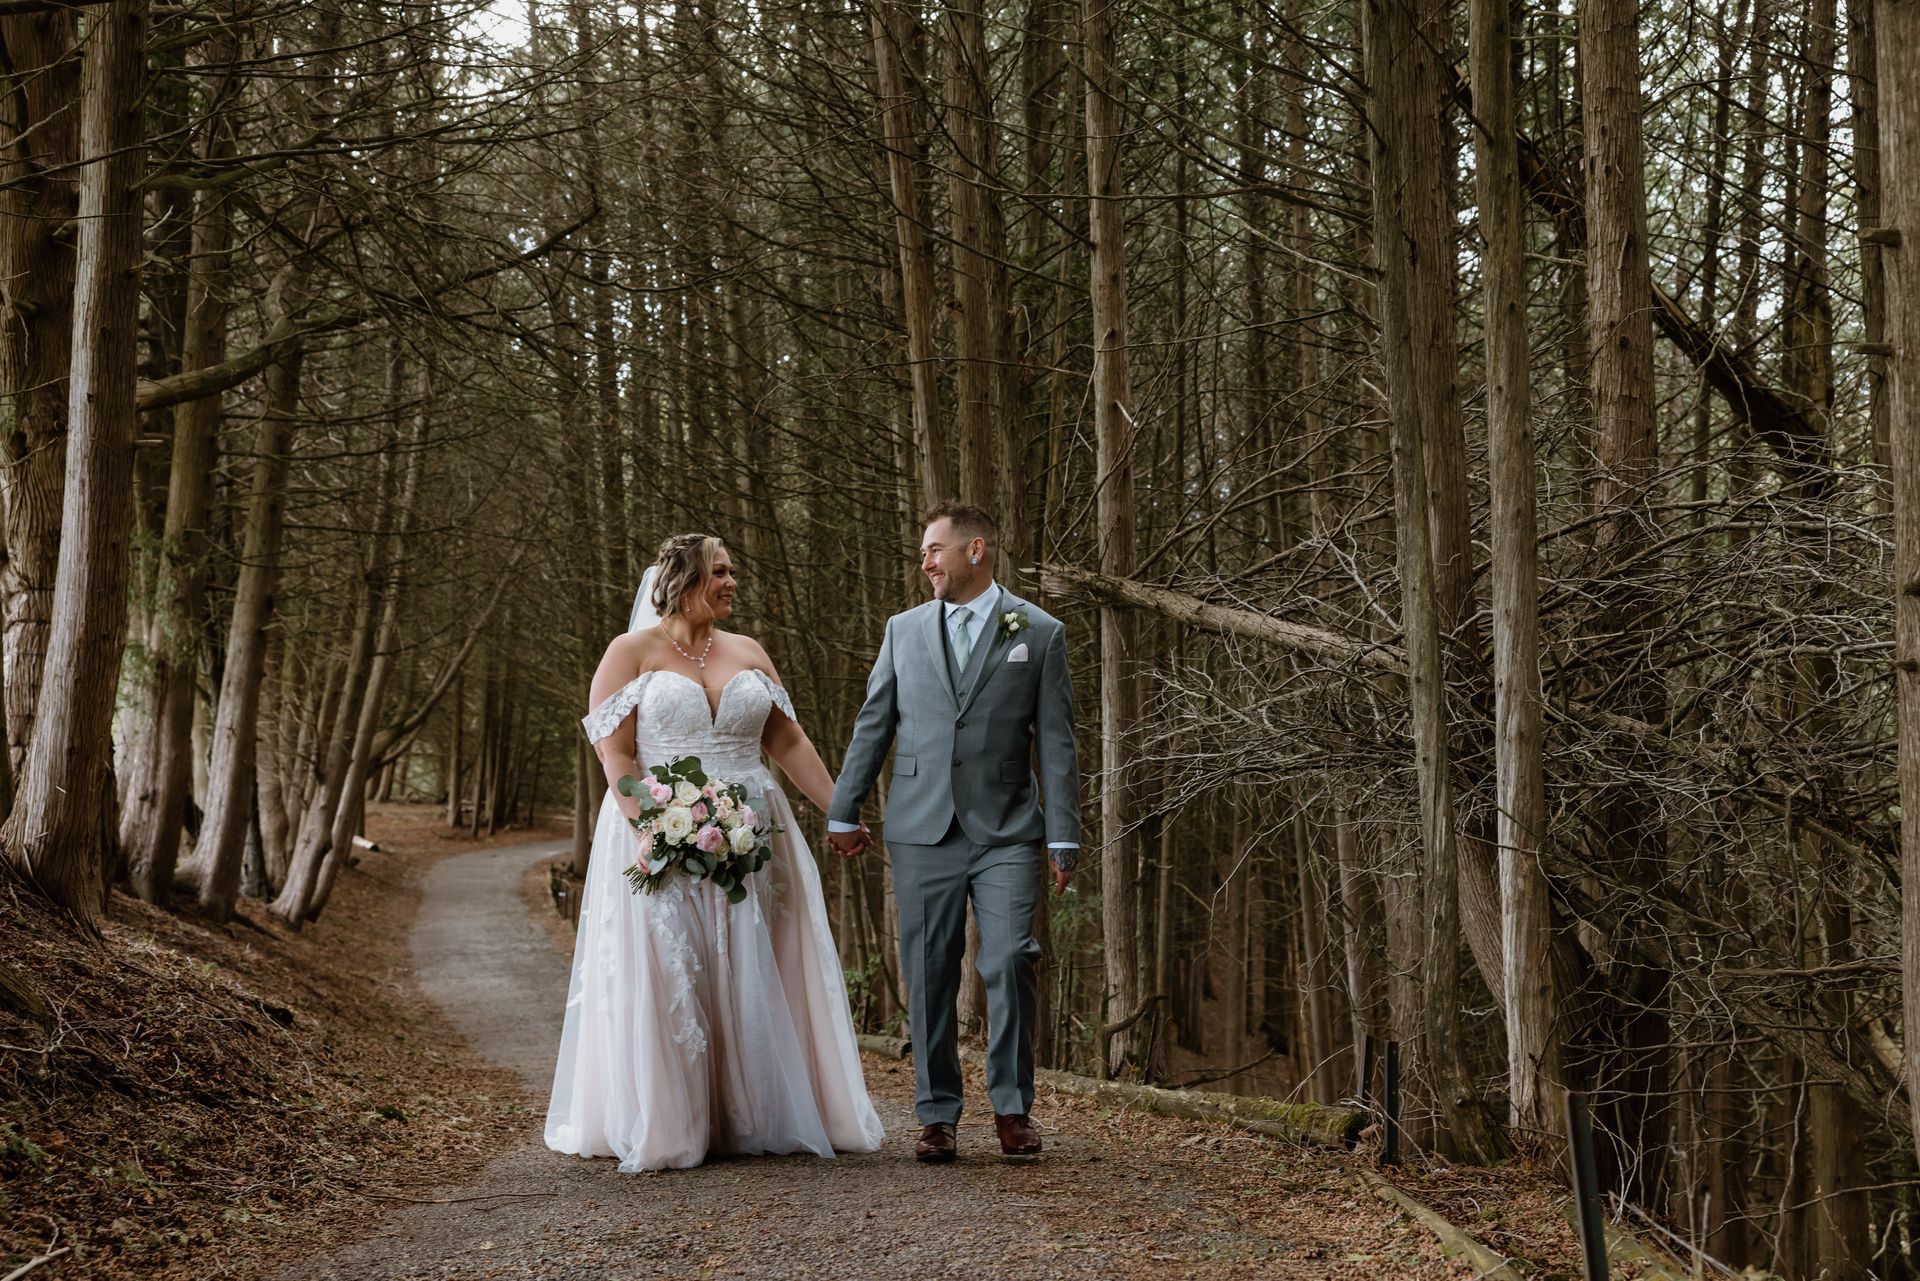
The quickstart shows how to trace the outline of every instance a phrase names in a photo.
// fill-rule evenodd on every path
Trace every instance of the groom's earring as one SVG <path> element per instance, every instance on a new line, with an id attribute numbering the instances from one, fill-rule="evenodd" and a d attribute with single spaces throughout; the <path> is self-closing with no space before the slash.
<path id="1" fill-rule="evenodd" d="M 970 557 L 969 560 L 970 565 L 978 565 L 978 557 Z"/>

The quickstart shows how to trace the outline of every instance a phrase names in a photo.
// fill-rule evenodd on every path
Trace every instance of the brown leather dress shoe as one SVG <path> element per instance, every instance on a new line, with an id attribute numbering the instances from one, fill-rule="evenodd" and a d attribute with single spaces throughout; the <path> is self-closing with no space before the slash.
<path id="1" fill-rule="evenodd" d="M 928 1163 L 952 1162 L 957 1156 L 956 1127 L 951 1123 L 933 1123 L 925 1126 L 915 1146 L 915 1155 L 917 1160 Z"/>
<path id="2" fill-rule="evenodd" d="M 1027 1114 L 996 1115 L 995 1121 L 1002 1152 L 1005 1156 L 1030 1156 L 1040 1154 L 1043 1146 L 1039 1133 L 1032 1125 Z"/>

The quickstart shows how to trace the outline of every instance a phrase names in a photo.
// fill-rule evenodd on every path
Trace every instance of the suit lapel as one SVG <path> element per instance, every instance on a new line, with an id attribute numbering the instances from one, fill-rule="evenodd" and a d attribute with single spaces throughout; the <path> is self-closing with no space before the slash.
<path id="1" fill-rule="evenodd" d="M 925 607 L 926 618 L 923 624 L 923 633 L 931 664 L 937 671 L 938 679 L 957 707 L 960 700 L 954 684 L 943 626 L 945 609 L 941 602 L 935 599 Z"/>
<path id="2" fill-rule="evenodd" d="M 988 633 L 974 646 L 968 671 L 965 676 L 966 694 L 960 701 L 960 711 L 963 715 L 972 705 L 997 669 L 1009 647 L 1010 639 L 998 625 L 1001 614 L 1019 607 L 1021 602 L 1004 589 L 1000 589 L 992 609 L 987 616 Z"/>

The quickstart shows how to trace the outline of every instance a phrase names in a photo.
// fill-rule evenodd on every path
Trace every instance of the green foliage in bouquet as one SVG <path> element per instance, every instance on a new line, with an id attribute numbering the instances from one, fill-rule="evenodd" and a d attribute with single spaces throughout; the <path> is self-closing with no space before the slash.
<path id="1" fill-rule="evenodd" d="M 620 794 L 638 802 L 638 813 L 629 821 L 641 835 L 641 858 L 624 872 L 635 892 L 653 893 L 675 868 L 695 879 L 710 879 L 736 905 L 746 897 L 746 880 L 772 857 L 772 836 L 785 829 L 771 820 L 764 796 L 751 795 L 742 784 L 708 776 L 697 757 L 684 757 L 648 767 L 648 780 L 623 775 L 617 784 Z"/>

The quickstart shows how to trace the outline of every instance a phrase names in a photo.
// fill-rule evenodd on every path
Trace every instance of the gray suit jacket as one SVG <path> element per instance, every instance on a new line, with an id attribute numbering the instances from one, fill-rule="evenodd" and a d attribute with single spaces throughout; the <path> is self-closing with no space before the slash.
<path id="1" fill-rule="evenodd" d="M 891 745 L 896 749 L 885 820 L 887 838 L 904 843 L 932 845 L 941 841 L 956 817 L 967 839 L 984 846 L 1080 842 L 1079 785 L 1071 685 L 1062 623 L 1002 587 L 990 640 L 975 644 L 958 689 L 948 667 L 942 602 L 935 600 L 889 618 L 832 800 L 829 818 L 854 824 Z M 1003 634 L 998 615 L 1023 610 L 1031 625 L 1010 638 Z M 1032 765 L 1036 761 L 1047 805 L 1040 807 Z"/>

